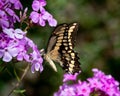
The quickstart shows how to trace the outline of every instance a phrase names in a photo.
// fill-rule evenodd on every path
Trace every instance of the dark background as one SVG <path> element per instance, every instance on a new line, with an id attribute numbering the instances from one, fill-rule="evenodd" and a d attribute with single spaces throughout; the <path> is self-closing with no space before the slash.
<path id="1" fill-rule="evenodd" d="M 77 22 L 80 24 L 78 32 L 76 45 L 75 50 L 77 51 L 80 58 L 81 66 L 83 72 L 79 78 L 83 80 L 87 78 L 92 76 L 92 71 L 91 73 L 92 68 L 97 68 L 101 70 L 106 74 L 110 74 L 118 81 L 120 81 L 120 0 L 47 0 L 47 6 L 45 7 L 48 12 L 50 12 L 58 22 L 58 24 L 64 23 L 68 23 Z M 22 94 L 18 93 L 14 93 L 10 96 L 52 96 L 55 91 L 57 91 L 62 82 L 63 71 L 59 65 L 57 63 L 58 72 L 56 73 L 49 65 L 45 60 L 44 63 L 44 71 L 41 73 L 37 72 L 33 74 L 32 74 L 30 70 L 29 71 L 22 81 L 20 85 L 17 89 L 21 90 L 25 88 L 26 92 Z M 0 71 L 0 96 L 5 96 L 9 93 L 13 86 L 17 81 L 15 73 L 15 71 L 19 78 L 23 72 L 22 69 L 24 69 L 26 65 L 24 61 L 19 63 L 14 64 L 12 63 L 6 64 L 5 63 L 6 67 L 3 71 Z M 54 28 L 51 28 L 47 23 L 47 26 L 45 27 L 34 26 L 30 28 L 27 35 L 30 38 L 38 45 L 39 49 L 43 48 L 45 49 L 46 48 L 49 37 Z M 31 10 L 31 4 L 32 0 L 21 0 L 22 4 L 27 7 Z"/>

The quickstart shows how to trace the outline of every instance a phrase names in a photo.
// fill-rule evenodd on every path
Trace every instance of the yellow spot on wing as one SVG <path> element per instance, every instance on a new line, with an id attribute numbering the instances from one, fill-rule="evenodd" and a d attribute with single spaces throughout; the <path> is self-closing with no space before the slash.
<path id="1" fill-rule="evenodd" d="M 75 26 L 71 26 L 70 29 L 71 30 L 75 28 Z"/>
<path id="2" fill-rule="evenodd" d="M 61 46 L 63 44 L 59 43 L 56 43 L 56 46 Z"/>
<path id="3" fill-rule="evenodd" d="M 73 60 L 71 60 L 71 64 L 74 64 L 76 62 Z"/>
<path id="4" fill-rule="evenodd" d="M 71 53 L 71 56 L 74 57 L 75 57 L 75 53 Z"/>
<path id="5" fill-rule="evenodd" d="M 59 37 L 56 39 L 63 39 L 63 36 Z"/>
<path id="6" fill-rule="evenodd" d="M 72 69 L 74 66 L 74 64 L 69 64 L 69 65 Z"/>
<path id="7" fill-rule="evenodd" d="M 59 43 L 61 43 L 63 41 L 60 39 L 56 41 Z"/>

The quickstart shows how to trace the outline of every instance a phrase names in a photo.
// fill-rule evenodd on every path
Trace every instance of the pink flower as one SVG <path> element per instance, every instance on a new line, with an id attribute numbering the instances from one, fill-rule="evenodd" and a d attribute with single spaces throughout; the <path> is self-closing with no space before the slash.
<path id="1" fill-rule="evenodd" d="M 85 82 L 82 82 L 79 84 L 80 83 L 76 84 L 76 88 L 77 96 L 89 96 L 90 92 L 91 91 L 89 87 L 89 83 Z"/>
<path id="2" fill-rule="evenodd" d="M 16 15 L 16 10 L 21 10 L 23 8 L 22 5 L 19 0 L 0 0 L 0 28 L 3 28 L 1 29 L 6 28 L 11 28 L 9 27 L 13 28 L 14 27 L 14 23 L 19 22 L 20 22 L 20 18 Z"/>
<path id="3" fill-rule="evenodd" d="M 95 96 L 93 95 L 98 96 L 98 95 L 101 96 L 120 96 L 120 94 L 119 83 L 116 81 L 114 79 L 111 75 L 106 75 L 101 71 L 97 69 L 93 69 L 93 73 L 94 73 L 93 77 L 89 78 L 85 81 L 76 80 L 76 82 L 72 81 L 74 82 L 71 84 L 66 83 L 68 82 L 63 82 L 63 85 L 61 85 L 58 91 L 59 92 L 55 92 L 54 95 L 55 96 Z M 64 77 L 63 81 L 66 81 L 71 80 L 71 76 L 69 74 L 69 76 L 65 74 Z M 76 78 L 75 76 L 74 80 Z M 72 90 L 69 89 L 74 89 Z M 68 91 L 65 91 L 66 90 Z M 75 95 L 72 95 L 73 94 Z"/>
<path id="4" fill-rule="evenodd" d="M 42 8 L 46 5 L 46 1 L 44 0 L 34 0 L 32 5 L 32 9 L 35 11 L 39 11 L 40 9 L 40 11 L 44 9 Z"/>
<path id="5" fill-rule="evenodd" d="M 31 63 L 32 65 L 31 70 L 33 74 L 35 71 L 39 71 L 42 72 L 43 70 L 43 65 L 42 67 L 43 60 L 41 56 L 39 50 L 38 52 L 37 47 L 34 47 L 34 50 L 31 54 L 32 58 Z"/>
<path id="6" fill-rule="evenodd" d="M 9 37 L 15 39 L 13 38 L 22 39 L 24 36 L 25 32 L 24 32 L 20 29 L 15 29 L 15 30 L 11 28 L 9 29 L 6 28 L 2 31 L 9 36 Z"/>
<path id="7" fill-rule="evenodd" d="M 49 25 L 52 26 L 56 26 L 57 24 L 57 22 L 50 13 L 45 10 L 44 7 L 46 5 L 46 1 L 44 0 L 34 0 L 32 6 L 33 11 L 30 13 L 30 18 L 32 21 L 32 22 L 37 24 L 41 26 L 45 26 L 46 25 L 46 21 L 48 21 Z"/>
<path id="8" fill-rule="evenodd" d="M 12 59 L 12 57 L 16 57 L 18 53 L 18 52 L 17 48 L 10 46 L 7 47 L 3 49 L 0 49 L 0 57 L 3 57 L 3 61 L 8 62 L 10 62 Z"/>
<path id="9" fill-rule="evenodd" d="M 64 73 L 64 77 L 63 82 L 65 82 L 71 80 L 76 80 L 78 73 L 74 74 L 75 75 L 66 73 L 65 75 Z"/>
<path id="10" fill-rule="evenodd" d="M 10 29 L 5 28 L 1 34 L 0 32 L 0 41 L 3 43 L 0 43 L 0 59 L 1 57 L 3 61 L 6 62 L 10 62 L 13 58 L 13 57 L 17 59 L 19 61 L 23 61 L 23 60 L 31 64 L 32 65 L 31 70 L 33 74 L 36 71 L 40 71 L 40 73 L 43 69 L 43 68 L 42 64 L 43 60 L 41 56 L 40 52 L 37 47 L 33 42 L 33 41 L 26 37 L 26 33 L 21 30 L 22 29 L 18 29 L 8 28 Z M 28 51 L 31 50 L 31 52 Z"/>

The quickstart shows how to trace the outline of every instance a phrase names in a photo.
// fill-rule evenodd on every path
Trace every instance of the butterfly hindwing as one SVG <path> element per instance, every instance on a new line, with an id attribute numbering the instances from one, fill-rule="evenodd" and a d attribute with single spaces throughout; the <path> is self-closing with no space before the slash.
<path id="1" fill-rule="evenodd" d="M 48 45 L 47 52 L 52 60 L 59 62 L 62 67 L 66 72 L 74 74 L 75 73 L 81 71 L 80 66 L 80 64 L 78 60 L 80 58 L 76 55 L 78 54 L 73 50 L 75 42 L 75 39 L 78 28 L 78 24 L 77 23 L 74 23 L 70 24 L 64 24 L 60 25 L 55 29 L 50 38 Z"/>

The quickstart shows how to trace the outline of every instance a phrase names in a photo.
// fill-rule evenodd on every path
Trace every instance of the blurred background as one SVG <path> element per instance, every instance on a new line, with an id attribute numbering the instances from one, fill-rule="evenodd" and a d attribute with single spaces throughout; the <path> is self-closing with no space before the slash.
<path id="1" fill-rule="evenodd" d="M 107 74 L 111 74 L 116 80 L 120 82 L 120 0 L 47 0 L 47 6 L 45 7 L 48 12 L 50 12 L 58 22 L 58 24 L 65 23 L 79 22 L 79 28 L 78 32 L 76 45 L 75 50 L 77 51 L 80 58 L 81 66 L 83 72 L 82 73 L 79 77 L 80 79 L 85 80 L 87 78 L 92 76 L 92 71 L 91 73 L 92 68 L 97 68 L 101 70 Z M 64 73 L 60 66 L 57 63 L 58 72 L 54 72 L 54 71 L 49 65 L 46 61 L 43 62 L 44 70 L 42 73 L 38 72 L 32 74 L 30 70 L 28 72 L 17 89 L 22 91 L 13 93 L 11 96 L 53 96 L 53 93 L 58 90 L 59 87 L 62 83 L 63 73 Z M 14 63 L 7 64 L 6 68 L 4 71 L 0 72 L 0 96 L 8 96 L 8 94 L 13 87 L 13 86 L 17 81 L 16 76 L 20 77 L 22 75 L 23 71 L 23 70 L 26 66 L 25 62 L 19 62 L 21 63 L 12 64 Z M 45 49 L 47 45 L 48 40 L 54 28 L 51 28 L 47 23 L 46 27 L 33 26 L 33 27 L 29 29 L 28 36 L 30 38 L 38 45 L 39 49 L 43 48 Z M 22 4 L 27 7 L 27 5 L 30 9 L 31 7 L 32 0 L 21 0 Z M 22 94 L 20 94 L 20 92 L 25 90 L 27 90 Z"/>

